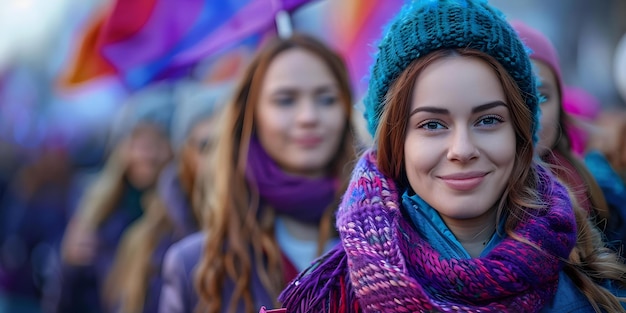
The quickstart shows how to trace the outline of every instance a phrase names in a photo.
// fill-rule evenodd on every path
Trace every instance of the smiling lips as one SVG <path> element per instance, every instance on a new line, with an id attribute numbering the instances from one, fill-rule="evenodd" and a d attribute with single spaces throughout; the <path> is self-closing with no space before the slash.
<path id="1" fill-rule="evenodd" d="M 318 145 L 322 143 L 323 139 L 321 136 L 307 136 L 305 137 L 296 138 L 295 137 L 294 142 L 300 146 L 306 148 L 314 148 L 318 146 Z"/>
<path id="2" fill-rule="evenodd" d="M 460 173 L 442 176 L 438 176 L 448 187 L 454 190 L 461 191 L 468 191 L 474 189 L 481 184 L 488 172 L 468 172 L 466 173 Z"/>

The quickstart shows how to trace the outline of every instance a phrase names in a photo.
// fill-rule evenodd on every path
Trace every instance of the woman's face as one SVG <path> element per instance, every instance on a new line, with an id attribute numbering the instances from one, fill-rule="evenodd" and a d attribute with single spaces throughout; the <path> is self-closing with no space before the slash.
<path id="1" fill-rule="evenodd" d="M 342 103 L 338 82 L 328 67 L 317 55 L 300 48 L 294 48 L 285 51 L 276 56 L 268 68 L 264 78 L 257 107 L 255 111 L 256 132 L 262 146 L 283 170 L 294 175 L 313 177 L 324 175 L 331 161 L 338 151 L 346 127 L 347 119 L 345 108 L 346 104 Z"/>
<path id="2" fill-rule="evenodd" d="M 214 117 L 211 117 L 198 122 L 190 131 L 182 152 L 182 158 L 193 174 L 199 173 L 203 171 L 205 157 L 211 150 L 215 144 L 216 136 L 216 122 Z"/>
<path id="3" fill-rule="evenodd" d="M 447 224 L 466 221 L 486 216 L 499 200 L 511 175 L 516 154 L 516 140 L 512 121 L 503 89 L 496 75 L 489 65 L 480 59 L 464 57 L 448 57 L 434 62 L 426 67 L 415 82 L 404 148 L 406 174 L 413 190 L 436 210 Z"/>
<path id="4" fill-rule="evenodd" d="M 546 100 L 540 104 L 541 113 L 539 139 L 536 149 L 540 156 L 544 155 L 551 150 L 555 143 L 559 134 L 559 123 L 560 99 L 557 80 L 555 74 L 548 65 L 543 62 L 535 60 L 531 60 L 538 71 L 538 73 L 541 83 L 538 89 L 541 94 Z"/>
<path id="5" fill-rule="evenodd" d="M 168 140 L 155 126 L 141 125 L 135 129 L 130 139 L 127 156 L 127 176 L 131 184 L 140 189 L 146 188 L 154 184 L 162 168 L 171 158 L 171 151 Z"/>

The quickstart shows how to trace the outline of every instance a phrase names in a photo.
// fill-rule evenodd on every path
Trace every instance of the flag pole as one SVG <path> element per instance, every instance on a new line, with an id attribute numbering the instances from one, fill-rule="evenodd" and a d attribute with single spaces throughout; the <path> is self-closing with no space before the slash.
<path id="1" fill-rule="evenodd" d="M 285 39 L 291 37 L 293 33 L 293 27 L 290 15 L 282 6 L 281 0 L 272 0 L 272 4 L 276 10 L 275 19 L 276 27 L 279 38 Z"/>

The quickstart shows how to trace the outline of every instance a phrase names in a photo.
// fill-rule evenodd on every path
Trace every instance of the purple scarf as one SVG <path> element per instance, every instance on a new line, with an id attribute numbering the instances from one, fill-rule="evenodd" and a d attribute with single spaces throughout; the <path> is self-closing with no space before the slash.
<path id="1" fill-rule="evenodd" d="M 325 177 L 317 179 L 304 178 L 286 174 L 265 151 L 256 137 L 252 137 L 250 144 L 247 163 L 246 178 L 252 184 L 256 184 L 262 202 L 270 206 L 279 214 L 288 216 L 305 223 L 318 223 L 325 211 L 335 198 L 338 186 L 337 179 L 332 177 Z"/>
<path id="2" fill-rule="evenodd" d="M 310 312 L 449 312 L 537 312 L 555 296 L 563 259 L 567 259 L 576 241 L 576 227 L 574 215 L 566 189 L 545 169 L 538 167 L 538 192 L 547 205 L 547 209 L 535 212 L 535 217 L 519 224 L 513 232 L 542 249 L 538 251 L 529 245 L 507 237 L 484 257 L 471 259 L 445 259 L 413 229 L 410 223 L 402 216 L 399 192 L 393 182 L 378 171 L 374 152 L 369 151 L 358 163 L 337 215 L 337 226 L 341 236 L 343 251 L 338 250 L 322 259 L 308 274 L 298 278 L 283 293 L 280 298 L 289 310 L 303 309 Z"/>

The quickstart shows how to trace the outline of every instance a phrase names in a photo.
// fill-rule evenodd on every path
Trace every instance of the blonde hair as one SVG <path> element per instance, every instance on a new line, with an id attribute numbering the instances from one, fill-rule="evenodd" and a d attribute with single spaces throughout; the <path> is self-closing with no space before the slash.
<path id="1" fill-rule="evenodd" d="M 62 246 L 62 257 L 66 263 L 72 263 L 71 259 L 67 257 L 67 241 L 72 239 L 67 236 L 72 236 L 71 232 L 71 228 L 75 226 L 94 232 L 114 210 L 116 205 L 119 201 L 123 190 L 123 183 L 126 167 L 122 157 L 123 149 L 127 142 L 123 142 L 112 152 L 103 169 L 94 182 L 89 187 L 80 201 L 77 210 L 70 223 L 70 227 L 66 230 Z"/>
<path id="2" fill-rule="evenodd" d="M 543 206 L 536 190 L 537 173 L 534 169 L 532 130 L 532 116 L 514 80 L 494 58 L 482 52 L 471 49 L 456 49 L 454 50 L 439 50 L 419 58 L 411 63 L 392 84 L 385 99 L 386 103 L 376 135 L 378 149 L 377 154 L 378 166 L 382 173 L 392 178 L 402 187 L 409 187 L 404 166 L 404 142 L 408 121 L 413 86 L 421 71 L 436 60 L 452 56 L 470 57 L 477 58 L 489 64 L 500 81 L 506 96 L 514 127 L 516 138 L 516 155 L 513 171 L 498 206 L 498 221 L 502 215 L 505 207 L 508 211 L 505 229 L 507 235 L 522 242 L 529 243 L 512 232 L 521 220 L 533 217 L 533 210 Z M 619 302 L 625 300 L 618 298 L 601 285 L 606 280 L 611 280 L 621 285 L 626 284 L 626 267 L 614 252 L 605 247 L 598 229 L 593 225 L 586 212 L 576 201 L 570 191 L 577 222 L 577 243 L 565 265 L 564 271 L 585 295 L 598 313 L 600 308 L 613 312 L 620 312 L 624 311 Z"/>
<path id="3" fill-rule="evenodd" d="M 148 278 L 159 274 L 160 269 L 159 264 L 152 264 L 153 255 L 158 245 L 173 232 L 173 224 L 168 216 L 166 206 L 154 192 L 145 197 L 147 211 L 127 229 L 117 250 L 114 264 L 103 289 L 103 297 L 107 306 L 114 308 L 119 305 L 120 312 L 129 313 L 139 313 L 143 310 L 149 284 Z"/>
<path id="4" fill-rule="evenodd" d="M 343 187 L 337 190 L 336 202 L 328 206 L 319 226 L 318 252 L 321 253 L 323 244 L 334 234 L 333 221 L 334 211 L 348 181 L 350 170 L 346 163 L 355 159 L 354 145 L 350 122 L 352 100 L 347 71 L 341 58 L 317 40 L 306 36 L 296 35 L 288 39 L 276 39 L 264 47 L 255 57 L 245 72 L 231 104 L 225 108 L 223 135 L 219 139 L 209 172 L 203 176 L 207 179 L 203 205 L 204 225 L 207 240 L 198 268 L 195 281 L 200 300 L 196 311 L 219 312 L 223 306 L 233 313 L 243 300 L 246 312 L 255 312 L 259 308 L 254 308 L 250 289 L 253 270 L 257 272 L 264 287 L 275 300 L 284 286 L 281 252 L 273 234 L 274 214 L 271 209 L 264 210 L 258 218 L 259 195 L 245 180 L 245 169 L 249 143 L 254 129 L 253 116 L 265 72 L 275 57 L 284 51 L 295 48 L 307 50 L 322 59 L 336 79 L 339 86 L 341 103 L 345 104 L 346 124 L 340 148 L 330 165 L 330 172 L 341 179 Z M 234 291 L 227 304 L 221 302 L 223 283 L 228 278 L 234 282 Z"/>

